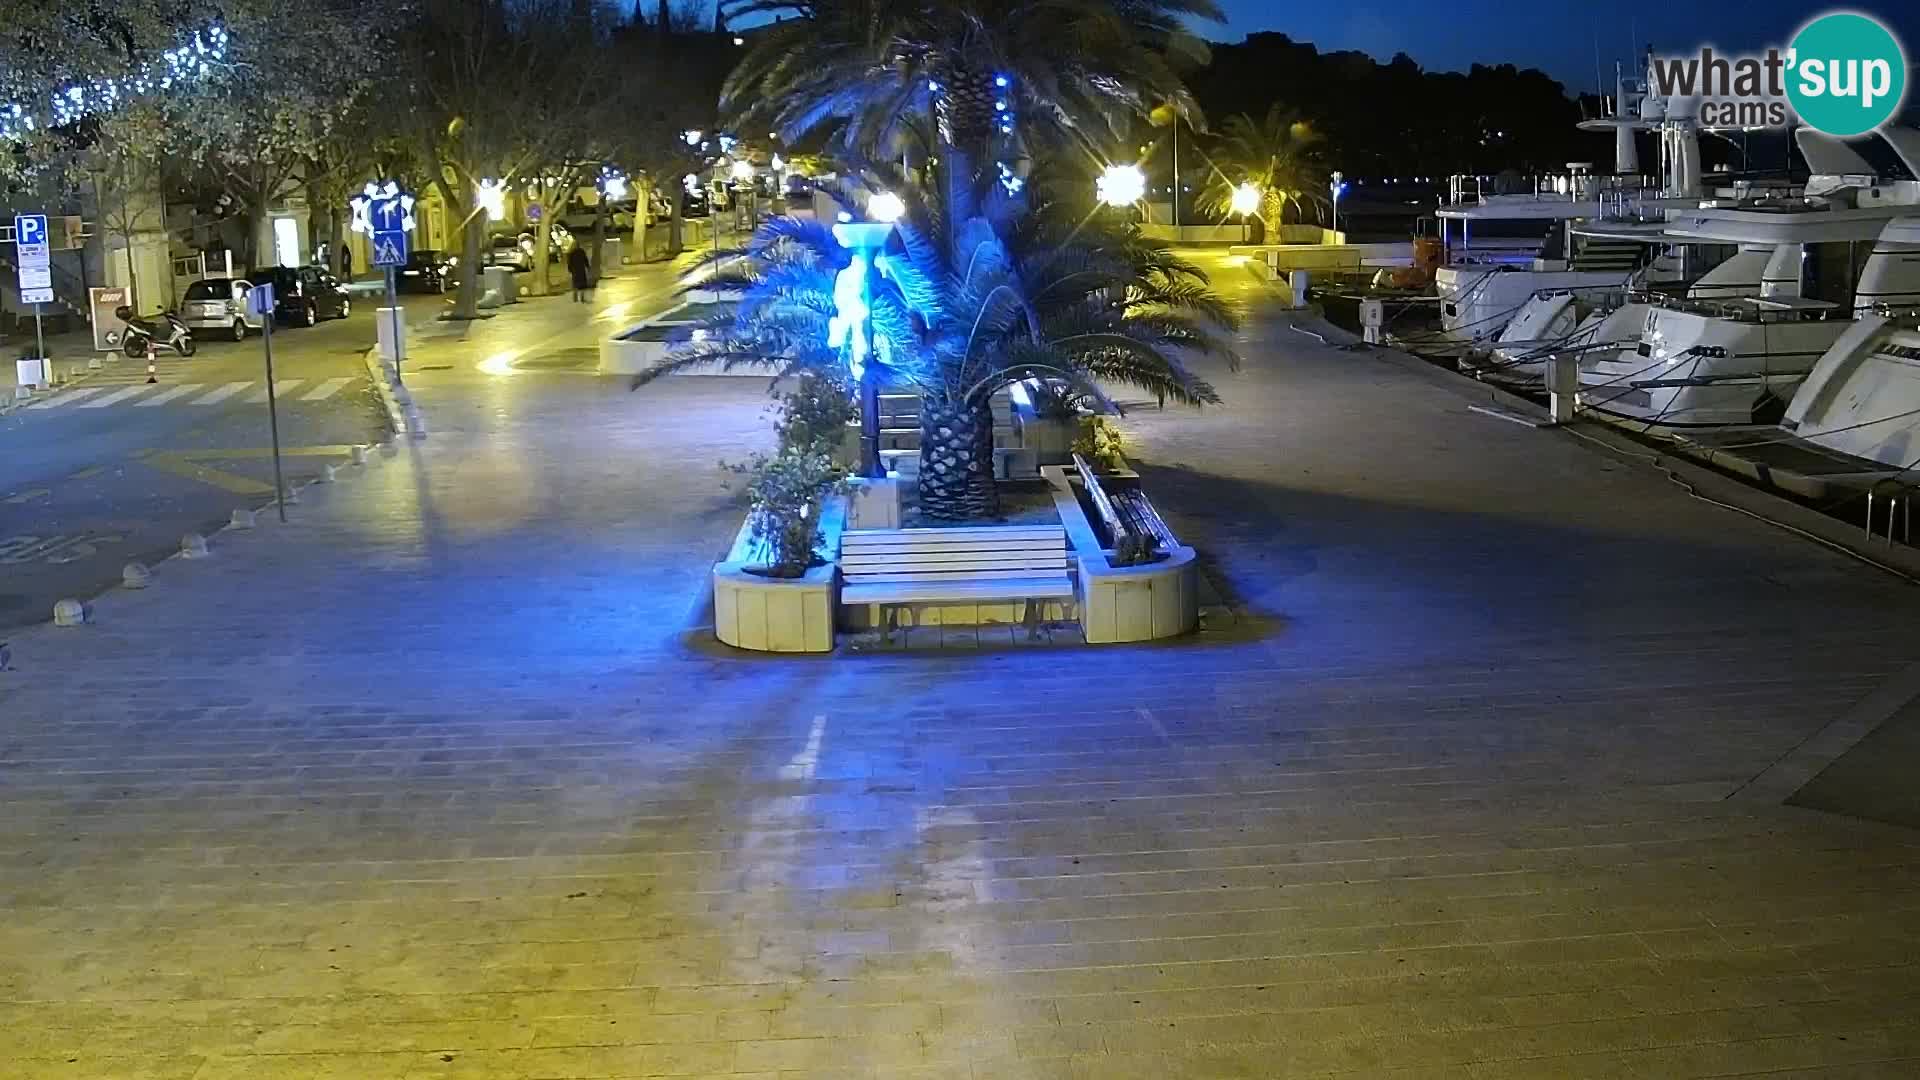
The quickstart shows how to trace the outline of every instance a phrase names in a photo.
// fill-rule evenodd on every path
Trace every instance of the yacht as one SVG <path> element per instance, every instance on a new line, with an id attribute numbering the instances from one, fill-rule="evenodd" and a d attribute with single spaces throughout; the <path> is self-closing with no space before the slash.
<path id="1" fill-rule="evenodd" d="M 1803 197 L 1754 199 L 1723 206 L 1712 202 L 1668 220 L 1665 231 L 1678 238 L 1768 251 L 1757 295 L 1722 298 L 1636 294 L 1644 313 L 1622 307 L 1615 318 L 1642 320 L 1631 349 L 1597 350 L 1580 359 L 1580 405 L 1632 424 L 1692 427 L 1776 422 L 1816 363 L 1854 324 L 1856 315 L 1881 307 L 1920 304 L 1920 259 L 1879 241 L 1891 222 L 1920 208 L 1920 182 L 1879 179 L 1870 173 L 1814 175 Z M 1804 129 L 1797 133 L 1804 151 L 1824 137 Z M 1818 146 L 1807 158 L 1819 168 Z"/>
<path id="2" fill-rule="evenodd" d="M 1687 251 L 1688 239 L 1664 234 L 1661 224 L 1669 214 L 1698 208 L 1704 201 L 1739 202 L 1765 197 L 1790 198 L 1801 194 L 1785 176 L 1709 174 L 1703 169 L 1701 136 L 1726 132 L 1698 124 L 1699 99 L 1654 94 L 1649 76 L 1638 80 L 1618 76 L 1607 115 L 1578 124 L 1585 131 L 1611 132 L 1616 146 L 1613 173 L 1596 175 L 1586 163 L 1569 163 L 1567 175 L 1536 181 L 1532 193 L 1485 193 L 1484 178 L 1454 178 L 1449 203 L 1436 212 L 1445 259 L 1434 275 L 1443 342 L 1471 355 L 1496 343 L 1512 322 L 1527 320 L 1512 340 L 1533 341 L 1547 325 L 1572 318 L 1576 324 L 1613 311 L 1633 289 L 1671 289 L 1696 281 L 1735 251 L 1733 246 Z M 1531 222 L 1546 227 L 1544 241 L 1530 248 L 1474 246 L 1474 231 L 1495 223 Z M 1657 135 L 1660 159 L 1657 176 L 1643 175 L 1636 140 L 1643 132 Z M 1859 156 L 1830 138 L 1821 147 L 1849 164 L 1826 171 L 1841 173 L 1872 171 Z M 1564 292 L 1573 298 L 1546 311 L 1529 302 L 1539 295 Z M 1751 269 L 1748 258 L 1726 272 L 1743 275 Z M 1713 298 L 1717 286 L 1708 282 L 1698 298 Z"/>
<path id="3" fill-rule="evenodd" d="M 1872 308 L 1857 315 L 1816 363 L 1787 408 L 1781 425 L 1799 440 L 1821 450 L 1902 472 L 1920 467 L 1920 283 L 1881 281 Z M 1920 216 L 1896 219 L 1885 227 L 1875 247 L 1876 254 L 1920 269 Z"/>

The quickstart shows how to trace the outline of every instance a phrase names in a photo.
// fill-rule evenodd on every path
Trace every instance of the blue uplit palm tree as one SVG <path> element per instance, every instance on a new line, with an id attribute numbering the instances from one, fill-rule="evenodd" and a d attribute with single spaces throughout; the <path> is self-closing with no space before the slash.
<path id="1" fill-rule="evenodd" d="M 920 393 L 920 500 L 923 514 L 947 521 L 989 516 L 998 510 L 992 467 L 992 394 L 1010 383 L 1031 378 L 1060 379 L 1100 398 L 1099 382 L 1131 386 L 1179 403 L 1217 403 L 1216 389 L 1186 368 L 1186 355 L 1212 353 L 1238 363 L 1223 333 L 1235 325 L 1235 314 L 1208 288 L 1203 272 L 1140 235 L 1137 226 L 1057 201 L 1042 176 L 1013 196 L 997 177 L 969 170 L 965 154 L 953 154 L 938 166 L 934 183 L 920 187 L 896 172 L 888 183 L 908 204 L 870 284 L 874 340 L 870 359 L 884 384 Z M 639 382 L 700 365 L 767 367 L 783 374 L 844 373 L 848 358 L 829 344 L 836 277 L 852 258 L 826 225 L 776 217 L 743 248 L 712 263 L 712 285 L 738 293 L 734 311 L 715 319 Z"/>
<path id="2" fill-rule="evenodd" d="M 993 153 L 995 141 L 1031 149 L 1062 145 L 1100 145 L 1128 119 L 1164 102 L 1194 120 L 1200 113 L 1175 69 L 1179 54 L 1199 47 L 1182 26 L 1183 19 L 1223 20 L 1215 0 L 927 0 L 909 5 L 886 0 L 722 0 L 721 9 L 733 25 L 768 18 L 781 20 L 761 29 L 723 89 L 722 108 L 742 130 L 775 130 L 789 142 L 827 130 L 835 153 L 897 158 L 915 125 L 933 117 L 940 147 L 957 147 L 981 161 L 1022 159 L 1020 151 Z"/>

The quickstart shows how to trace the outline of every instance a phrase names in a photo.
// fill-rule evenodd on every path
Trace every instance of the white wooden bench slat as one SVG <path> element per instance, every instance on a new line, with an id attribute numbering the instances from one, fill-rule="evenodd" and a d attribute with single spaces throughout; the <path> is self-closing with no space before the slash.
<path id="1" fill-rule="evenodd" d="M 973 580 L 993 580 L 1010 579 L 1051 580 L 1061 576 L 1055 569 L 1027 567 L 980 567 L 952 573 L 929 573 L 906 569 L 891 572 L 865 573 L 852 580 L 857 584 L 879 581 L 963 582 Z"/>
<path id="2" fill-rule="evenodd" d="M 842 587 L 842 603 L 872 603 L 885 604 L 943 600 L 959 601 L 996 599 L 1021 600 L 1067 598 L 1074 595 L 1071 581 L 1060 579 L 1027 579 L 989 582 L 887 583 Z"/>
<path id="3" fill-rule="evenodd" d="M 1064 530 L 1059 526 L 1012 526 L 902 529 L 898 530 L 849 530 L 841 533 L 843 546 L 869 544 L 911 545 L 919 543 L 958 539 L 981 543 L 998 540 L 1046 539 L 1064 536 Z"/>
<path id="4" fill-rule="evenodd" d="M 969 549 L 948 549 L 924 552 L 880 552 L 842 553 L 841 562 L 843 570 L 849 567 L 857 569 L 878 566 L 901 565 L 933 565 L 979 561 L 1013 561 L 1042 566 L 1059 566 L 1064 562 L 1065 548 L 1053 548 L 1046 550 Z"/>

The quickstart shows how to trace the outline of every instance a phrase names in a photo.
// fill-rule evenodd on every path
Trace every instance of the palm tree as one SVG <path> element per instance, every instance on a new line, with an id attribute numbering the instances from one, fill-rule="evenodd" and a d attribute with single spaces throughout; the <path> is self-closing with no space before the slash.
<path id="1" fill-rule="evenodd" d="M 991 516 L 998 507 L 992 472 L 992 393 L 1013 382 L 1036 377 L 1063 379 L 1097 397 L 1099 382 L 1123 384 L 1193 406 L 1219 402 L 1216 389 L 1184 367 L 1184 353 L 1218 353 L 1237 363 L 1221 332 L 1235 325 L 1235 315 L 1207 288 L 1204 273 L 1109 215 L 1074 215 L 1042 179 L 1013 199 L 995 177 L 968 172 L 964 153 L 940 164 L 961 174 L 921 186 L 891 178 L 908 205 L 870 283 L 874 345 L 871 359 L 885 384 L 920 392 L 919 494 L 923 514 L 946 521 Z M 739 293 L 736 310 L 710 322 L 664 363 L 641 376 L 637 384 L 692 365 L 767 366 L 783 374 L 845 370 L 845 356 L 828 344 L 836 278 L 853 258 L 823 224 L 774 218 L 732 259 L 708 268 L 719 285 Z"/>
<path id="2" fill-rule="evenodd" d="M 1213 171 L 1199 201 L 1202 210 L 1224 215 L 1231 211 L 1233 190 L 1242 183 L 1251 183 L 1261 191 L 1260 219 L 1273 230 L 1284 224 L 1289 207 L 1323 203 L 1327 177 L 1318 159 L 1319 133 L 1295 112 L 1275 103 L 1258 122 L 1246 114 L 1230 115 L 1221 126 L 1221 133 L 1213 151 Z"/>
<path id="3" fill-rule="evenodd" d="M 930 0 L 912 5 L 883 0 L 721 0 L 729 22 L 781 20 L 761 29 L 722 92 L 722 112 L 740 120 L 741 130 L 775 129 L 789 143 L 825 127 L 837 127 L 831 148 L 842 155 L 896 159 L 914 143 L 910 126 L 935 118 L 940 145 L 960 147 L 984 162 L 995 140 L 1018 147 L 1074 142 L 1095 146 L 1103 137 L 1095 121 L 1117 134 L 1126 118 L 1165 101 L 1190 118 L 1200 114 L 1170 60 L 1191 42 L 1180 20 L 1191 17 L 1224 21 L 1215 0 Z M 999 156 L 1000 161 L 1024 158 L 1017 150 Z"/>

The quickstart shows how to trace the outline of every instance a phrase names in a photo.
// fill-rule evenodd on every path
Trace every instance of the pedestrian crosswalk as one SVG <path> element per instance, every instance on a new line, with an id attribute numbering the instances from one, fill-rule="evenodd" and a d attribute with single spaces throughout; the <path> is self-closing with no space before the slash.
<path id="1" fill-rule="evenodd" d="M 220 383 L 114 383 L 73 388 L 27 406 L 28 410 L 74 410 L 107 409 L 123 405 L 142 408 L 169 406 L 214 406 L 244 394 L 247 403 L 266 403 L 267 394 L 264 380 L 240 380 Z M 274 391 L 277 402 L 323 402 L 333 397 L 357 381 L 350 377 L 333 377 L 318 381 L 295 378 L 275 380 Z"/>

